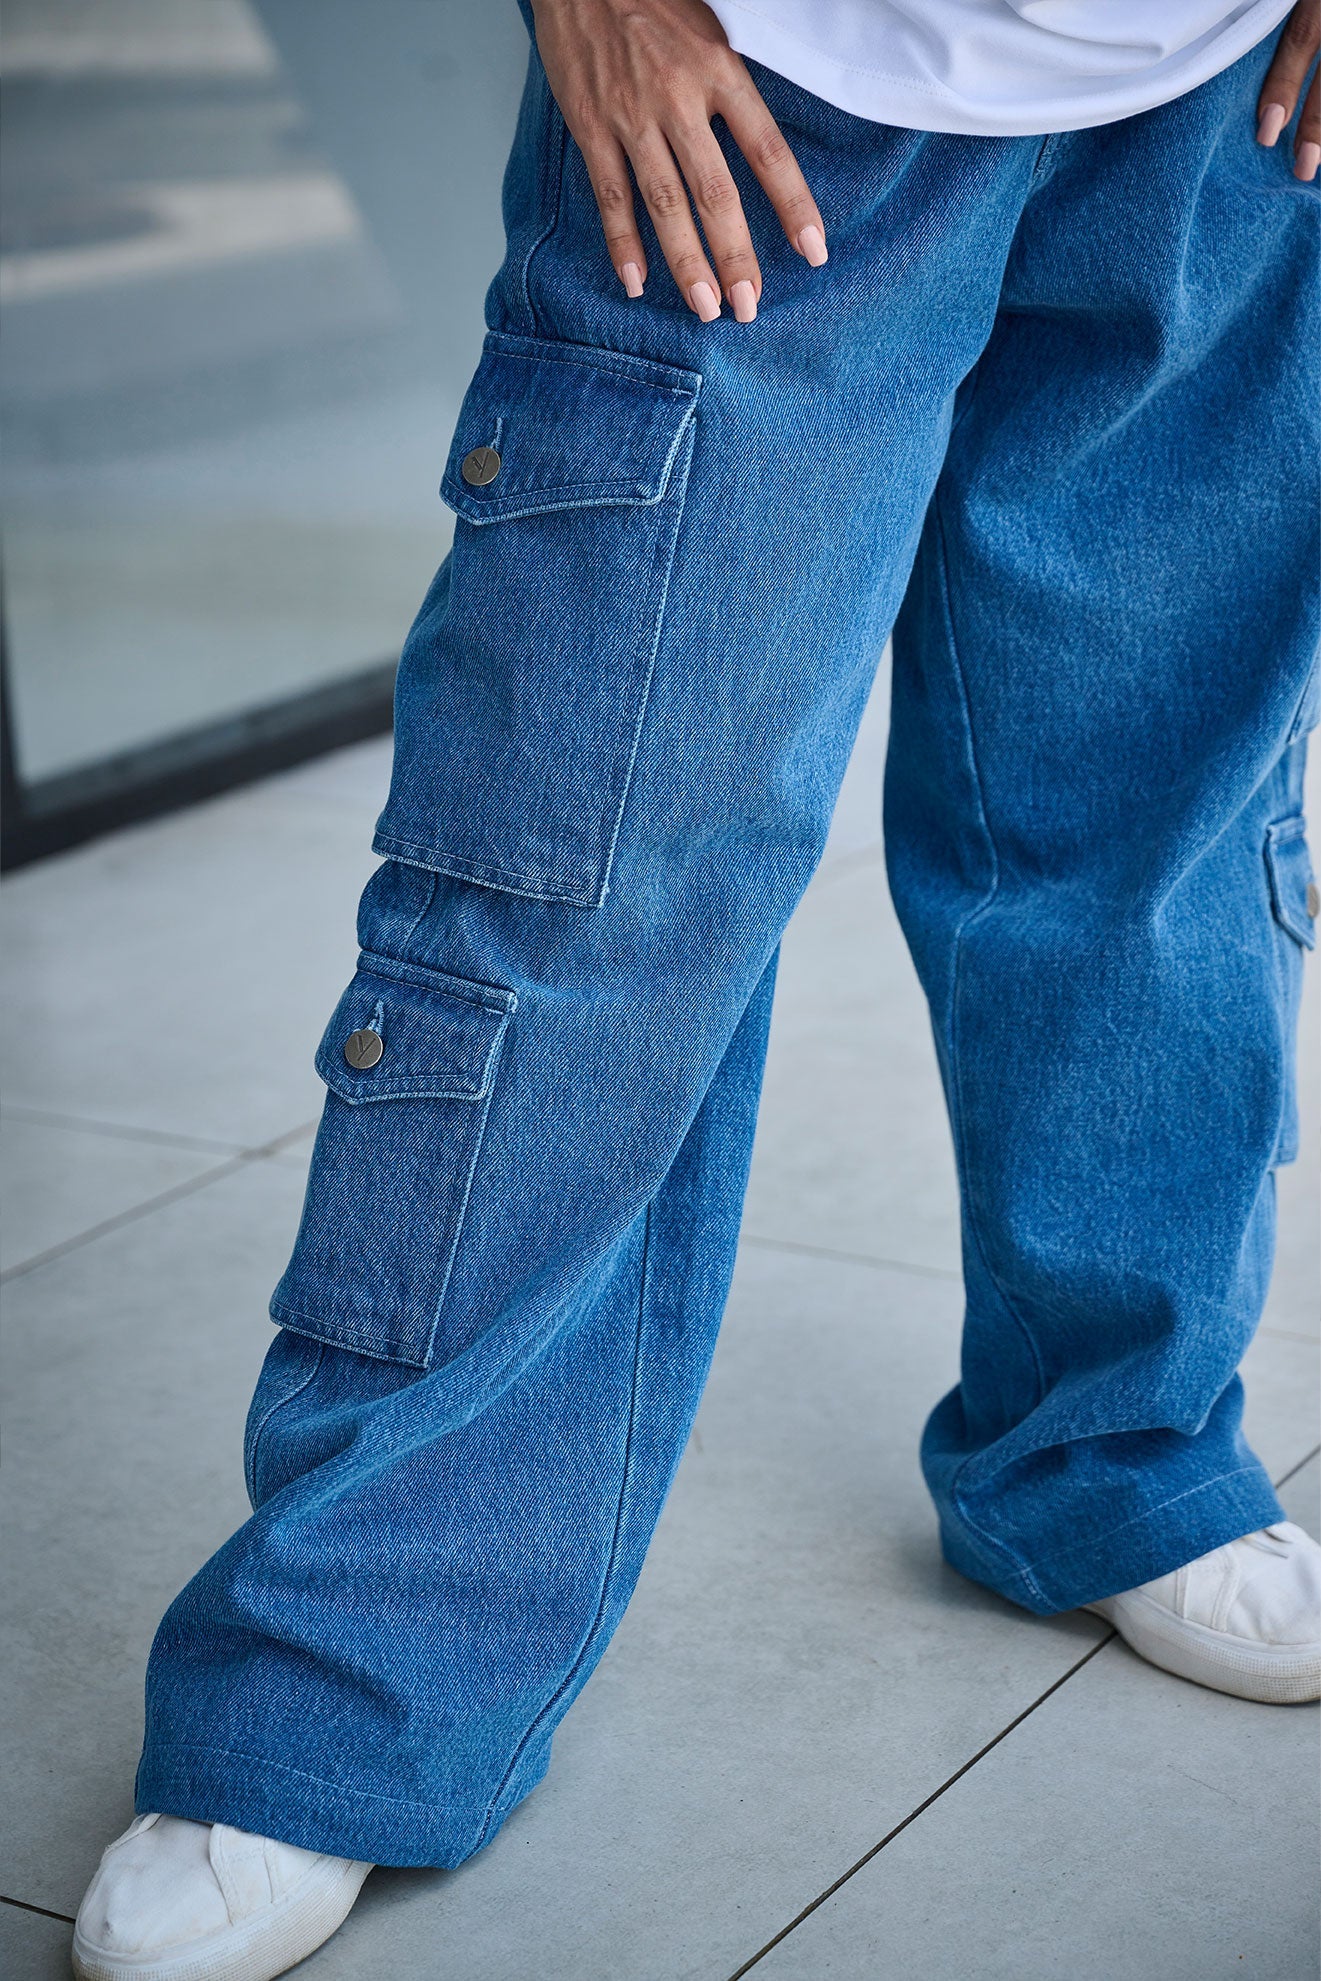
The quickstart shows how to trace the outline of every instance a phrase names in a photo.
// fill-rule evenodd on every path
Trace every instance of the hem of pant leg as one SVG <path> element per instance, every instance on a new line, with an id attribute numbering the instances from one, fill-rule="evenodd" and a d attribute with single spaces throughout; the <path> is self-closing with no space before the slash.
<path id="1" fill-rule="evenodd" d="M 149 1743 L 139 1765 L 135 1795 L 137 1813 L 160 1812 L 203 1823 L 220 1823 L 326 1854 L 398 1868 L 454 1868 L 472 1853 L 459 1842 L 460 1827 L 431 1804 L 395 1798 L 337 1783 L 269 1757 L 197 1743 L 170 1743 L 168 1754 L 155 1755 Z M 470 1832 L 470 1818 L 461 1829 Z"/>
<path id="2" fill-rule="evenodd" d="M 1267 1475 L 1257 1463 L 1200 1483 L 1099 1534 L 1022 1566 L 1016 1575 L 1004 1578 L 965 1567 L 944 1535 L 950 1565 L 1036 1614 L 1059 1614 L 1125 1591 L 1170 1572 L 1228 1542 L 1286 1517 Z M 969 1521 L 971 1537 L 981 1540 L 981 1529 Z M 1113 1564 L 1103 1570 L 1097 1567 L 1098 1556 Z"/>

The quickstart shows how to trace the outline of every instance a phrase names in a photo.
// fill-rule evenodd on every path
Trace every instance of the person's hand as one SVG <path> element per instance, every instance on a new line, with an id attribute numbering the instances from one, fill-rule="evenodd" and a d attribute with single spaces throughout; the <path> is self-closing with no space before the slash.
<path id="1" fill-rule="evenodd" d="M 1293 115 L 1302 85 L 1321 48 L 1321 0 L 1298 0 L 1287 20 L 1259 97 L 1257 141 L 1265 147 L 1273 147 Z M 1318 76 L 1314 76 L 1303 106 L 1294 143 L 1294 176 L 1303 181 L 1312 181 L 1321 167 L 1321 90 Z"/>
<path id="2" fill-rule="evenodd" d="M 715 15 L 701 0 L 532 0 L 539 52 L 555 99 L 582 153 L 599 208 L 609 257 L 629 296 L 640 296 L 649 270 L 636 219 L 630 164 L 671 273 L 688 306 L 706 323 L 719 316 L 721 290 L 742 324 L 754 320 L 763 282 L 739 194 L 712 129 L 712 117 L 721 116 L 775 209 L 788 240 L 813 267 L 828 259 L 821 216 L 792 152 Z M 692 213 L 694 207 L 711 254 L 709 260 Z"/>

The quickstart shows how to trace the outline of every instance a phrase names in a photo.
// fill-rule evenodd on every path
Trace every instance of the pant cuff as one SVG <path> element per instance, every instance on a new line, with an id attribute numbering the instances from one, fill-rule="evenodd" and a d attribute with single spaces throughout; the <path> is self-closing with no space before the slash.
<path id="1" fill-rule="evenodd" d="M 1287 1517 L 1264 1469 L 1255 1464 L 1205 1482 L 1107 1531 L 1090 1530 L 1073 1544 L 1017 1566 L 947 1507 L 941 1509 L 941 1540 L 944 1557 L 953 1568 L 1035 1614 L 1056 1614 L 1120 1593 L 1172 1571 L 1230 1541 Z"/>
<path id="2" fill-rule="evenodd" d="M 398 1868 L 453 1868 L 473 1853 L 485 1811 L 468 1808 L 458 1812 L 363 1791 L 329 1781 L 267 1757 L 200 1745 L 149 1740 L 139 1767 L 134 1801 L 138 1813 L 158 1812 L 205 1823 L 219 1823 L 323 1853 Z"/>

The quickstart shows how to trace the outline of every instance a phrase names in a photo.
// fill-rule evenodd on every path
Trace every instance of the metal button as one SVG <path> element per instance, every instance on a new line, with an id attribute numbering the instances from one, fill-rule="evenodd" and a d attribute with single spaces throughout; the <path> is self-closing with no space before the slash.
<path id="1" fill-rule="evenodd" d="M 368 1070 L 376 1065 L 382 1057 L 384 1049 L 383 1041 L 379 1033 L 370 1029 L 361 1029 L 353 1032 L 346 1041 L 344 1047 L 344 1056 L 349 1065 L 358 1070 Z"/>
<path id="2" fill-rule="evenodd" d="M 1317 883 L 1313 881 L 1308 884 L 1306 894 L 1306 907 L 1308 916 L 1315 921 L 1321 911 L 1321 891 L 1318 887 Z"/>
<path id="3" fill-rule="evenodd" d="M 501 456 L 495 448 L 488 446 L 479 446 L 468 453 L 462 463 L 461 471 L 464 481 L 473 486 L 485 486 L 492 482 L 499 472 L 501 465 Z"/>

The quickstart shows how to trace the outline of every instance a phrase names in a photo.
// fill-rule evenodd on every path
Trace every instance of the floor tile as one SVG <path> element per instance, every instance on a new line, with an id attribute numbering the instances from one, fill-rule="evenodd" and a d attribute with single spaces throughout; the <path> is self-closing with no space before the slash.
<path id="1" fill-rule="evenodd" d="M 25 1018 L 6 1030 L 5 1098 L 48 1113 L 254 1145 L 318 1113 L 322 1090 L 311 1065 L 316 1042 L 355 959 L 354 916 L 358 892 L 375 863 L 369 849 L 370 819 L 352 807 L 278 805 L 261 790 L 242 792 L 22 870 L 6 881 L 3 983 L 9 1009 Z"/>
<path id="2" fill-rule="evenodd" d="M 295 1170 L 259 1162 L 12 1281 L 6 1293 L 8 1388 L 4 1549 L 8 1587 L 5 1710 L 11 1717 L 0 1892 L 60 1911 L 72 1911 L 102 1848 L 128 1821 L 141 1723 L 141 1674 L 161 1610 L 197 1566 L 247 1515 L 240 1447 L 248 1398 L 272 1331 L 265 1302 L 288 1253 L 303 1188 Z"/>
<path id="3" fill-rule="evenodd" d="M 1300 1152 L 1298 1161 L 1277 1172 L 1278 1231 L 1275 1269 L 1262 1325 L 1321 1339 L 1321 1220 L 1316 1212 L 1321 1199 L 1321 963 L 1313 956 L 1306 972 L 1299 1042 Z"/>
<path id="4" fill-rule="evenodd" d="M 1280 1497 L 1288 1518 L 1302 1527 L 1316 1539 L 1321 1541 L 1321 1457 L 1314 1456 L 1281 1487 Z"/>
<path id="5" fill-rule="evenodd" d="M 1245 1394 L 1244 1426 L 1248 1437 L 1273 1479 L 1290 1471 L 1314 1449 L 1318 1441 L 1318 1395 L 1321 1390 L 1321 1348 L 1308 1340 L 1260 1333 L 1252 1343 L 1242 1365 Z"/>
<path id="6" fill-rule="evenodd" d="M 346 812 L 370 833 L 386 799 L 392 762 L 392 738 L 387 735 L 329 753 L 264 782 L 261 789 L 272 805 L 328 806 Z"/>
<path id="7" fill-rule="evenodd" d="M 316 1122 L 310 1122 L 282 1142 L 279 1148 L 272 1153 L 272 1159 L 286 1166 L 292 1166 L 305 1176 L 310 1162 L 317 1126 Z"/>
<path id="8" fill-rule="evenodd" d="M 343 1932 L 307 1968 L 322 1981 L 400 1974 L 505 1981 L 534 1965 L 539 1981 L 721 1981 L 1099 1641 L 1095 1619 L 1030 1619 L 943 1568 L 915 1454 L 924 1413 L 955 1376 L 960 1305 L 953 1170 L 925 1008 L 887 897 L 873 831 L 880 776 L 881 704 L 869 712 L 823 868 L 788 935 L 740 1271 L 701 1415 L 633 1605 L 597 1676 L 560 1731 L 552 1773 L 492 1846 L 459 1873 L 376 1873 Z M 245 1405 L 270 1332 L 265 1301 L 289 1250 L 320 1093 L 310 1052 L 353 959 L 353 916 L 387 764 L 377 742 L 20 874 L 6 884 L 11 1008 L 34 1014 L 7 1083 L 30 1109 L 249 1147 L 281 1134 L 280 1150 L 39 1266 L 10 1287 L 9 1555 L 14 1721 L 3 1892 L 71 1912 L 105 1841 L 127 1821 L 140 1725 L 142 1664 L 161 1608 L 246 1511 L 239 1454 Z M 1279 1981 L 1313 1970 L 1271 1967 L 1305 1948 L 1297 1856 L 1312 1810 L 1298 1767 L 1315 1716 L 1248 1707 L 1166 1680 L 1115 1646 L 1101 1653 L 755 1971 L 779 1975 L 1026 1981 L 1218 1981 L 1219 1970 Z M 1266 1324 L 1247 1360 L 1249 1433 L 1276 1476 L 1316 1445 L 1316 1043 L 1305 1032 L 1306 1155 L 1281 1181 L 1281 1257 Z M 139 1156 L 112 1179 L 82 1147 L 92 1129 L 59 1126 L 45 1136 L 52 1201 L 21 1218 L 98 1222 Z M 1274 1942 L 1237 1936 L 1224 1904 L 1237 1853 L 1280 1920 Z M 1314 1459 L 1284 1489 L 1290 1516 L 1315 1524 L 1321 1467 Z M 822 1254 L 907 1262 L 907 1271 Z"/>
<path id="9" fill-rule="evenodd" d="M 926 1006 L 888 895 L 881 857 L 877 851 L 822 876 L 804 899 L 783 946 L 758 1138 L 745 1213 L 745 1231 L 759 1238 L 820 1246 L 954 1272 L 959 1267 L 958 1209 L 952 1152 Z"/>
<path id="10" fill-rule="evenodd" d="M 757 1981 L 859 1981 L 869 1976 L 919 1976 L 925 1981 L 1205 1981 L 1301 1981 L 1317 1972 L 1318 1723 L 1316 1709 L 1267 1707 L 1228 1698 L 1158 1672 L 1114 1641 L 751 1970 Z"/>
<path id="11" fill-rule="evenodd" d="M 540 1981 L 715 1981 L 808 1898 L 1098 1641 L 1099 1625 L 1081 1615 L 1040 1623 L 966 1583 L 942 1566 L 914 1449 L 922 1416 L 955 1367 L 957 1293 L 939 1282 L 862 1267 L 750 1254 L 743 1261 L 702 1411 L 632 1607 L 601 1668 L 561 1730 L 551 1774 L 491 1847 L 456 1874 L 376 1873 L 346 1928 L 308 1969 L 320 1981 L 351 1981 L 372 1971 L 450 1973 L 429 1950 L 443 1946 L 456 1978 L 496 1981 L 534 1970 Z"/>
<path id="12" fill-rule="evenodd" d="M 222 1145 L 201 1150 L 6 1115 L 0 1134 L 0 1191 L 4 1207 L 0 1220 L 0 1270 L 8 1272 L 138 1206 L 213 1170 L 227 1159 Z"/>
<path id="13" fill-rule="evenodd" d="M 718 1972 L 933 1787 L 1083 1653 L 1102 1627 L 1081 1616 L 1038 1623 L 942 1569 L 914 1451 L 922 1415 L 955 1368 L 958 1289 L 914 1274 L 748 1253 L 703 1410 L 636 1600 L 600 1672 L 560 1734 L 555 1769 L 500 1842 L 460 1875 L 396 1874 L 381 1879 L 355 1930 L 318 1957 L 326 1974 L 427 1972 L 440 1934 L 465 1981 L 504 1981 L 536 1946 L 538 1981 L 663 1981 Z M 246 1513 L 239 1465 L 242 1413 L 268 1333 L 263 1303 L 288 1243 L 301 1186 L 295 1171 L 267 1161 L 244 1170 L 16 1281 L 11 1297 L 10 1576 L 21 1592 L 10 1619 L 15 1725 L 9 1808 L 35 1812 L 10 1832 L 1 1889 L 64 1912 L 73 1908 L 102 1844 L 126 1820 L 139 1731 L 142 1666 L 159 1611 L 192 1569 Z"/>
<path id="14" fill-rule="evenodd" d="M 0 1904 L 0 1971 L 12 1981 L 69 1981 L 71 1928 L 68 1924 L 10 1905 Z"/>

